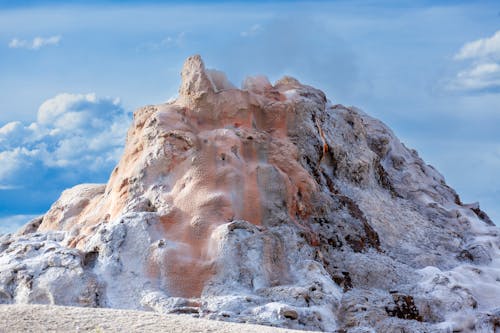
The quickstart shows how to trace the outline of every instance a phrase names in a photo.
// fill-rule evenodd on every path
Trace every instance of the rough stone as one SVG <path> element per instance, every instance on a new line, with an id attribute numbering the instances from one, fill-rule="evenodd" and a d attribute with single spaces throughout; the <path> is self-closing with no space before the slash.
<path id="1" fill-rule="evenodd" d="M 79 185 L 62 193 L 60 198 L 42 218 L 31 222 L 16 234 L 0 236 L 0 303 L 41 303 L 150 310 L 165 313 L 187 313 L 205 318 L 312 330 L 346 332 L 442 332 L 459 331 L 492 332 L 499 327 L 498 312 L 500 301 L 500 232 L 477 204 L 465 205 L 434 168 L 424 163 L 415 151 L 404 146 L 387 126 L 356 108 L 332 104 L 321 91 L 287 76 L 273 85 L 263 77 L 247 78 L 241 90 L 233 87 L 222 72 L 206 69 L 200 56 L 187 58 L 177 100 L 136 110 L 127 138 L 124 154 L 105 185 Z"/>

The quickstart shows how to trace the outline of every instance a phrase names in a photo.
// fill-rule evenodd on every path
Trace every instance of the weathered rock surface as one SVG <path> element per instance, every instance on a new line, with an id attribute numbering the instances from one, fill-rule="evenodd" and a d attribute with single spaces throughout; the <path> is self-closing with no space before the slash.
<path id="1" fill-rule="evenodd" d="M 207 318 L 303 329 L 346 332 L 500 332 L 500 232 L 477 204 L 465 205 L 434 168 L 425 164 L 414 150 L 407 149 L 384 124 L 355 108 L 331 104 L 321 91 L 286 76 L 273 85 L 263 77 L 248 78 L 240 91 L 230 84 L 222 72 L 206 70 L 200 56 L 188 57 L 182 72 L 180 95 L 176 101 L 137 109 L 127 139 L 124 155 L 106 185 L 81 185 L 66 191 L 42 218 L 31 222 L 17 233 L 0 238 L 0 300 L 4 303 L 38 303 L 154 310 L 163 313 L 183 313 Z"/>

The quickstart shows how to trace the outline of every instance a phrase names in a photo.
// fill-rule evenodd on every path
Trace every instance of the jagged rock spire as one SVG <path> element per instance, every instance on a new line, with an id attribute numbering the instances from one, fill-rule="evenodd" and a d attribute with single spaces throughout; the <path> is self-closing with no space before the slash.
<path id="1" fill-rule="evenodd" d="M 208 94 L 212 94 L 215 93 L 216 89 L 206 70 L 204 63 L 200 55 L 195 55 L 188 57 L 184 63 L 181 73 L 182 81 L 179 90 L 179 101 L 180 101 L 187 106 L 191 106 L 202 98 Z"/>

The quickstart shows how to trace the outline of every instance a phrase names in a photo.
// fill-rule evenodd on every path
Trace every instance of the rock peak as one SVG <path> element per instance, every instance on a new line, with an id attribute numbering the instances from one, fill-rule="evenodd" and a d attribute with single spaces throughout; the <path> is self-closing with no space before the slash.
<path id="1" fill-rule="evenodd" d="M 194 55 L 187 58 L 184 63 L 181 73 L 181 77 L 182 79 L 179 91 L 179 98 L 184 101 L 189 105 L 207 94 L 214 93 L 216 89 L 206 70 L 204 63 L 200 55 Z"/>

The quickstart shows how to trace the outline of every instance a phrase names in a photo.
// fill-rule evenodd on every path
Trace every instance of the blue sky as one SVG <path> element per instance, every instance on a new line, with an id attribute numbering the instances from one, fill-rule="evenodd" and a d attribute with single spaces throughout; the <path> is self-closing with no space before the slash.
<path id="1" fill-rule="evenodd" d="M 230 1 L 161 2 L 115 1 L 71 1 L 62 6 L 56 1 L 0 1 L 0 229 L 21 223 L 32 215 L 44 213 L 64 188 L 83 182 L 105 182 L 121 151 L 132 111 L 139 106 L 163 102 L 176 95 L 183 61 L 188 55 L 200 53 L 209 67 L 224 70 L 236 85 L 248 75 L 265 74 L 273 81 L 287 74 L 324 90 L 333 102 L 356 106 L 387 123 L 407 146 L 417 149 L 426 162 L 435 166 L 466 202 L 479 201 L 484 209 L 496 222 L 500 220 L 500 59 L 500 5 L 492 1 L 307 1 L 251 1 L 235 3 Z"/>

